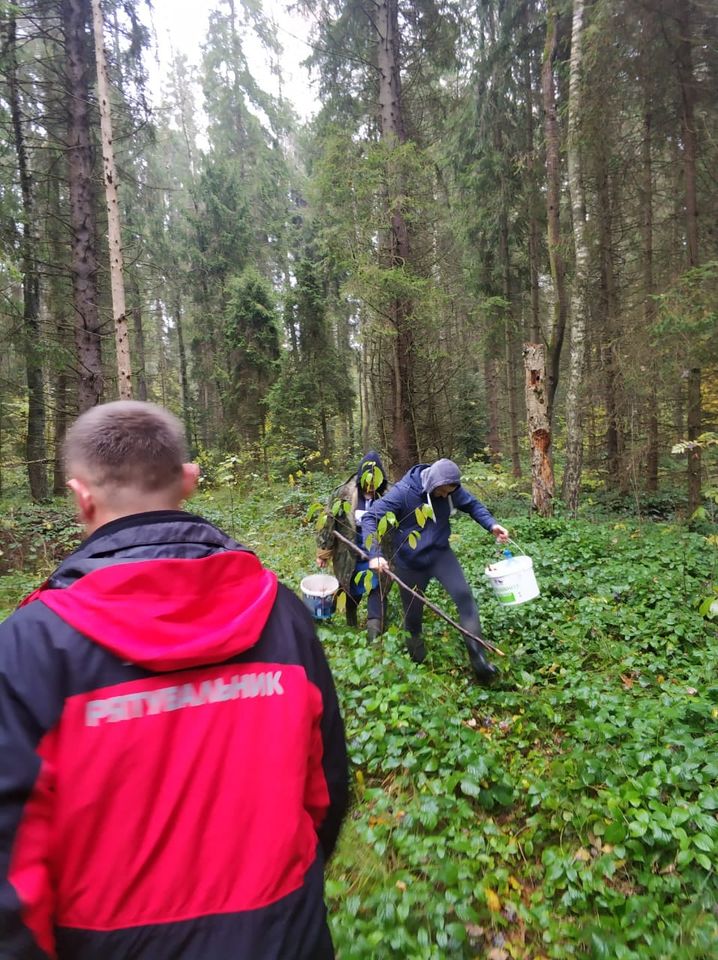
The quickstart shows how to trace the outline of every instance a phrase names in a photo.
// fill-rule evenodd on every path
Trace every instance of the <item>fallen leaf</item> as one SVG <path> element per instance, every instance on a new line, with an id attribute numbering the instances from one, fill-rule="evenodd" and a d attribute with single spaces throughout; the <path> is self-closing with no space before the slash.
<path id="1" fill-rule="evenodd" d="M 491 912 L 500 913 L 501 905 L 500 900 L 497 894 L 491 888 L 485 888 L 484 891 L 488 908 Z"/>
<path id="2" fill-rule="evenodd" d="M 401 880 L 396 882 L 396 887 L 399 891 L 403 893 L 407 890 L 407 885 L 403 880 L 402 882 Z"/>
<path id="3" fill-rule="evenodd" d="M 587 862 L 591 860 L 591 855 L 589 851 L 584 847 L 580 847 L 576 852 L 574 856 L 574 860 L 583 862 Z"/>
<path id="4" fill-rule="evenodd" d="M 627 675 L 621 675 L 621 680 L 623 684 L 626 689 L 631 689 L 634 683 L 634 679 Z"/>
<path id="5" fill-rule="evenodd" d="M 509 956 L 508 952 L 501 948 L 492 948 L 487 955 L 487 960 L 508 960 Z"/>
<path id="6" fill-rule="evenodd" d="M 509 884 L 515 891 L 520 892 L 522 891 L 522 886 L 515 876 L 510 875 L 508 879 Z"/>
<path id="7" fill-rule="evenodd" d="M 476 941 L 483 939 L 485 928 L 476 924 L 466 924 L 465 928 L 467 935 L 471 940 Z"/>

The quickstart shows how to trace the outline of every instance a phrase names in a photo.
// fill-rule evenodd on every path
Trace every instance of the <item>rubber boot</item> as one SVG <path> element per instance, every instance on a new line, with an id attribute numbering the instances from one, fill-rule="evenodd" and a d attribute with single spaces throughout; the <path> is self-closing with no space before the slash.
<path id="1" fill-rule="evenodd" d="M 484 653 L 481 645 L 476 641 L 469 638 L 465 638 L 465 642 L 470 661 L 476 677 L 477 681 L 482 684 L 489 684 L 493 682 L 500 676 L 500 672 L 498 668 L 489 662 Z"/>
<path id="2" fill-rule="evenodd" d="M 357 604 L 347 595 L 345 611 L 346 615 L 346 622 L 349 627 L 357 627 Z"/>
<path id="3" fill-rule="evenodd" d="M 406 641 L 406 647 L 412 660 L 416 663 L 419 664 L 423 663 L 426 657 L 426 648 L 422 636 L 411 634 Z"/>
<path id="4" fill-rule="evenodd" d="M 379 619 L 372 618 L 367 620 L 367 637 L 370 642 L 374 641 L 383 633 L 382 624 Z"/>

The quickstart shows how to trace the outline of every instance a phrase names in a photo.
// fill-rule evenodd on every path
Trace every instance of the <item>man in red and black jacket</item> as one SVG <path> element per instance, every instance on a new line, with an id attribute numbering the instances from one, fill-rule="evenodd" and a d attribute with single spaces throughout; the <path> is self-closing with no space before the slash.
<path id="1" fill-rule="evenodd" d="M 187 462 L 182 425 L 163 409 L 146 403 L 116 402 L 83 413 L 67 434 L 66 473 L 88 538 L 0 628 L 0 957 L 21 960 L 241 960 L 328 960 L 334 956 L 323 901 L 323 866 L 334 846 L 347 803 L 347 764 L 343 728 L 331 674 L 306 608 L 253 555 L 208 522 L 178 509 L 197 483 L 197 468 Z"/>

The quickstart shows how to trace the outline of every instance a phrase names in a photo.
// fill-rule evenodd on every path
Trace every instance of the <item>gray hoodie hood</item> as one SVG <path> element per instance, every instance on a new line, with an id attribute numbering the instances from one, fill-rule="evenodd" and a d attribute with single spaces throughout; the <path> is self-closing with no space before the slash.
<path id="1" fill-rule="evenodd" d="M 422 491 L 429 494 L 438 486 L 449 485 L 456 485 L 460 484 L 460 470 L 456 463 L 449 459 L 442 458 L 432 464 L 421 472 Z"/>

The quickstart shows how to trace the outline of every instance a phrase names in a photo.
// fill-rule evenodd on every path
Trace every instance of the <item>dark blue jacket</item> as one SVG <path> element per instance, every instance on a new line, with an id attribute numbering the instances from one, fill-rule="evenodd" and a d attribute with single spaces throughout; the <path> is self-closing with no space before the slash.
<path id="1" fill-rule="evenodd" d="M 431 497 L 423 491 L 421 473 L 430 465 L 418 464 L 410 469 L 363 517 L 363 530 L 365 538 L 373 534 L 370 551 L 371 556 L 383 556 L 376 534 L 378 522 L 387 512 L 393 512 L 399 525 L 394 537 L 394 544 L 398 547 L 394 558 L 401 566 L 417 569 L 424 569 L 431 565 L 439 552 L 449 547 L 451 506 L 466 513 L 489 531 L 497 522 L 486 506 L 459 485 L 450 498 Z M 430 503 L 433 509 L 434 520 L 428 519 L 422 529 L 417 519 L 415 510 Z M 418 542 L 414 548 L 408 543 L 411 532 L 419 533 Z"/>

